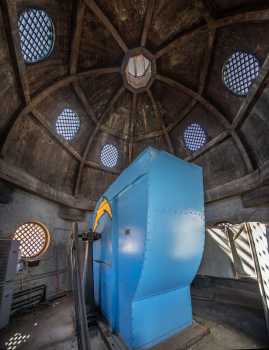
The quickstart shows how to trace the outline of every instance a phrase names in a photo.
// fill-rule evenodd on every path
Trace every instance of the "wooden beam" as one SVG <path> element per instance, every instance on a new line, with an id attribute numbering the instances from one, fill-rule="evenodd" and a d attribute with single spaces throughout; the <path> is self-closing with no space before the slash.
<path id="1" fill-rule="evenodd" d="M 157 79 L 170 86 L 191 97 L 201 104 L 202 106 L 216 117 L 224 128 L 230 133 L 236 145 L 240 152 L 242 158 L 245 163 L 246 167 L 249 172 L 253 171 L 253 165 L 250 157 L 246 149 L 238 135 L 232 128 L 232 124 L 228 120 L 219 110 L 203 97 L 191 89 L 182 84 L 171 79 L 157 74 Z"/>
<path id="2" fill-rule="evenodd" d="M 226 198 L 236 196 L 254 189 L 263 185 L 269 183 L 269 160 L 263 166 L 249 174 L 219 186 L 213 188 L 206 191 L 206 203 L 217 201 Z"/>
<path id="3" fill-rule="evenodd" d="M 104 26 L 111 34 L 116 41 L 119 46 L 123 51 L 125 53 L 127 53 L 128 49 L 127 45 L 125 43 L 116 29 L 112 23 L 104 13 L 98 6 L 94 0 L 84 0 L 86 4 Z"/>
<path id="4" fill-rule="evenodd" d="M 148 35 L 152 21 L 155 5 L 155 0 L 148 0 L 148 4 L 146 13 L 144 25 L 141 40 L 141 46 L 145 48 L 148 36 Z"/>
<path id="5" fill-rule="evenodd" d="M 264 62 L 258 77 L 254 82 L 250 90 L 248 95 L 245 99 L 235 117 L 232 124 L 233 128 L 237 128 L 244 120 L 245 118 L 250 112 L 254 106 L 258 99 L 265 86 L 265 83 L 268 77 L 269 73 L 269 54 L 268 54 Z"/>
<path id="6" fill-rule="evenodd" d="M 83 169 L 91 146 L 93 142 L 95 137 L 100 129 L 101 126 L 105 119 L 105 118 L 110 111 L 111 109 L 118 100 L 122 95 L 125 90 L 124 86 L 122 86 L 116 93 L 113 97 L 109 102 L 105 110 L 99 119 L 97 124 L 88 141 L 83 153 L 81 162 L 80 163 L 77 176 L 76 179 L 74 189 L 74 195 L 77 196 L 79 191 L 80 184 L 82 176 Z"/>
<path id="7" fill-rule="evenodd" d="M 72 156 L 78 161 L 81 162 L 82 158 L 80 154 L 66 141 L 57 134 L 56 133 L 53 129 L 50 123 L 48 123 L 45 117 L 40 112 L 35 109 L 34 109 L 30 115 L 34 118 L 34 120 L 38 122 L 52 139 L 58 144 L 67 152 Z M 105 169 L 101 168 L 99 164 L 95 162 L 89 161 L 84 164 L 91 168 L 95 169 L 109 173 L 115 174 L 119 173 L 109 169 Z"/>
<path id="8" fill-rule="evenodd" d="M 15 71 L 16 69 L 19 80 L 22 94 L 25 104 L 28 104 L 30 101 L 30 91 L 27 79 L 26 73 L 26 69 L 23 57 L 22 56 L 20 42 L 20 38 L 18 30 L 18 17 L 17 10 L 16 1 L 10 0 L 4 0 L 3 6 L 7 9 L 6 10 L 7 15 L 6 19 L 8 23 L 9 30 L 8 35 L 8 42 L 10 49 L 11 57 L 15 58 L 14 59 Z"/>
<path id="9" fill-rule="evenodd" d="M 225 27 L 231 25 L 241 23 L 256 22 L 269 21 L 269 10 L 267 7 L 266 9 L 255 11 L 251 11 L 238 14 L 214 20 L 214 28 L 216 29 Z M 156 54 L 156 58 L 159 58 L 171 50 L 175 46 L 176 42 L 184 37 L 189 36 L 195 33 L 196 34 L 204 32 L 209 29 L 208 25 L 198 24 L 198 25 L 183 32 L 179 32 L 160 49 Z M 212 24 L 210 28 L 213 28 Z"/>
<path id="10" fill-rule="evenodd" d="M 90 105 L 85 93 L 81 87 L 79 83 L 79 81 L 76 82 L 72 84 L 76 94 L 80 102 L 84 108 L 87 115 L 92 122 L 96 125 L 98 122 L 94 111 Z M 121 130 L 115 130 L 108 127 L 104 125 L 101 125 L 100 130 L 107 134 L 118 138 L 119 139 L 126 141 L 129 135 L 121 133 Z"/>
<path id="11" fill-rule="evenodd" d="M 0 159 L 0 178 L 25 190 L 52 201 L 58 203 L 62 204 L 68 207 L 80 209 L 87 210 L 95 207 L 95 202 L 85 198 L 79 199 L 67 194 L 56 190 L 47 184 L 32 176 L 23 170 L 10 164 L 2 159 Z"/>
<path id="12" fill-rule="evenodd" d="M 129 164 L 132 162 L 133 156 L 133 147 L 134 133 L 135 117 L 137 109 L 137 94 L 133 94 L 131 110 L 130 117 L 129 126 L 129 130 L 128 134 L 129 134 L 128 160 Z"/>
<path id="13" fill-rule="evenodd" d="M 165 140 L 169 149 L 170 153 L 175 154 L 175 151 L 173 147 L 171 139 L 169 133 L 168 133 L 158 107 L 156 102 L 150 89 L 148 89 L 147 92 L 152 104 L 154 112 L 163 132 Z"/>
<path id="14" fill-rule="evenodd" d="M 254 169 L 254 167 L 251 159 L 241 139 L 238 135 L 234 130 L 230 131 L 230 132 L 234 142 L 238 149 L 249 173 L 253 171 Z"/>
<path id="15" fill-rule="evenodd" d="M 73 35 L 71 46 L 70 65 L 70 74 L 75 74 L 77 71 L 77 65 L 79 57 L 79 53 L 81 38 L 82 31 L 83 25 L 83 21 L 85 13 L 85 8 L 86 8 L 84 0 L 79 0 L 74 2 L 77 3 L 77 9 L 75 23 L 75 29 Z"/>
<path id="16" fill-rule="evenodd" d="M 201 95 L 190 88 L 174 80 L 164 76 L 157 74 L 156 79 L 172 87 L 188 96 L 192 97 L 194 99 L 198 102 L 208 111 L 217 117 L 219 121 L 225 128 L 230 129 L 231 125 L 227 119 L 219 110 L 203 97 Z"/>
<path id="17" fill-rule="evenodd" d="M 258 188 L 256 188 L 248 192 L 247 192 L 242 195 L 242 201 L 245 208 L 248 208 L 260 206 L 264 206 L 268 207 L 269 203 L 269 185 L 265 185 Z"/>
<path id="18" fill-rule="evenodd" d="M 197 151 L 193 153 L 189 156 L 184 159 L 187 161 L 193 162 L 191 161 L 193 161 L 202 155 L 207 152 L 215 146 L 223 141 L 230 136 L 229 132 L 228 131 L 224 131 L 211 140 L 203 147 Z"/>
<path id="19" fill-rule="evenodd" d="M 113 68 L 105 68 L 93 69 L 72 75 L 67 76 L 60 80 L 58 80 L 48 87 L 46 88 L 35 96 L 32 99 L 18 114 L 15 119 L 16 120 L 32 112 L 32 110 L 38 106 L 42 101 L 60 89 L 79 80 L 83 78 L 87 78 L 93 76 L 103 75 L 108 74 L 117 73 L 121 72 L 119 67 Z M 2 148 L 3 148 L 6 140 L 12 129 L 13 124 L 8 131 L 5 139 L 2 143 Z"/>
<path id="20" fill-rule="evenodd" d="M 199 87 L 199 94 L 202 95 L 204 91 L 209 73 L 214 49 L 214 45 L 216 36 L 216 31 L 217 30 L 213 29 L 208 33 L 208 43 L 206 52 L 205 52 L 203 65 L 200 76 Z"/>

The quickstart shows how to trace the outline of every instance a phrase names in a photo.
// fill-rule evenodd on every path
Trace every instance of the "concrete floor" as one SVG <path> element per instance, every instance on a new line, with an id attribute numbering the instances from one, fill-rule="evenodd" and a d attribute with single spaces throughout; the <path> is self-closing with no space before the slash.
<path id="1" fill-rule="evenodd" d="M 30 312 L 12 318 L 10 325 L 6 330 L 0 332 L 0 349 L 19 350 L 77 350 L 77 346 L 73 318 L 73 312 L 72 299 L 69 297 L 65 297 L 45 306 L 41 305 Z M 193 305 L 194 319 L 200 323 L 210 328 L 210 334 L 191 347 L 192 350 L 211 350 L 234 349 L 259 349 L 268 347 L 269 341 L 266 330 L 262 312 L 248 309 L 234 305 L 230 305 L 213 302 L 194 300 Z M 92 337 L 94 340 L 93 350 L 106 350 L 105 346 L 97 332 L 92 331 Z M 6 345 L 11 337 L 13 341 L 12 346 Z M 17 334 L 16 341 L 14 338 Z M 177 349 L 181 349 L 178 345 Z"/>
<path id="2" fill-rule="evenodd" d="M 76 350 L 77 346 L 73 318 L 72 298 L 68 296 L 45 305 L 40 305 L 30 310 L 26 313 L 12 317 L 10 324 L 6 329 L 0 331 L 0 349 L 15 350 Z"/>

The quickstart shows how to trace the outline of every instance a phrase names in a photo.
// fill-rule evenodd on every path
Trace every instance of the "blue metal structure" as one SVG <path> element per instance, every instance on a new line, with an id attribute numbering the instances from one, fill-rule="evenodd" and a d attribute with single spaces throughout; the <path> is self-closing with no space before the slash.
<path id="1" fill-rule="evenodd" d="M 198 269 L 202 256 L 204 244 L 204 201 L 202 168 L 181 160 L 163 151 L 147 148 L 116 180 L 103 195 L 96 207 L 96 231 L 100 233 L 102 238 L 94 243 L 94 271 L 95 299 L 112 328 L 124 341 L 130 349 L 147 349 L 192 324 L 192 311 L 190 293 L 190 284 Z M 104 197 L 111 207 L 112 219 L 106 211 L 98 218 L 98 209 Z"/>

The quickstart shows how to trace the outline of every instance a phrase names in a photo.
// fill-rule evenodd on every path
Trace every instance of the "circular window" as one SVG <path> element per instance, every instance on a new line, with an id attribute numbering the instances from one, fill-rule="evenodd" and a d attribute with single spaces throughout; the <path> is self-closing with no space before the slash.
<path id="1" fill-rule="evenodd" d="M 14 235 L 14 240 L 18 240 L 20 244 L 20 248 L 21 258 L 32 259 L 39 257 L 47 250 L 50 240 L 50 236 L 48 230 L 44 225 L 34 222 L 26 223 L 18 227 Z"/>
<path id="2" fill-rule="evenodd" d="M 253 82 L 258 76 L 260 68 L 260 64 L 257 58 L 252 54 L 240 51 L 236 51 L 227 61 L 223 67 L 223 79 L 224 83 L 229 90 L 235 94 L 239 96 L 246 96 Z"/>
<path id="3" fill-rule="evenodd" d="M 77 133 L 80 127 L 80 119 L 78 115 L 73 111 L 67 108 L 62 111 L 62 112 L 58 117 L 56 123 L 56 129 L 58 134 L 64 137 L 68 141 L 73 139 Z"/>
<path id="4" fill-rule="evenodd" d="M 119 154 L 118 156 L 118 151 L 117 147 L 111 144 L 108 144 L 104 145 L 101 151 L 101 161 L 104 166 L 107 167 L 111 168 L 116 166 L 117 165 Z"/>
<path id="5" fill-rule="evenodd" d="M 44 10 L 32 8 L 28 8 L 19 16 L 18 25 L 19 33 L 20 35 L 21 49 L 24 60 L 28 63 L 34 63 L 42 60 L 48 57 L 52 50 L 54 45 L 54 27 L 53 23 L 51 19 Z"/>
<path id="6" fill-rule="evenodd" d="M 200 148 L 204 146 L 207 140 L 206 134 L 203 128 L 197 123 L 193 123 L 187 127 L 184 131 L 184 142 L 187 149 L 191 151 L 196 151 L 200 149 Z"/>

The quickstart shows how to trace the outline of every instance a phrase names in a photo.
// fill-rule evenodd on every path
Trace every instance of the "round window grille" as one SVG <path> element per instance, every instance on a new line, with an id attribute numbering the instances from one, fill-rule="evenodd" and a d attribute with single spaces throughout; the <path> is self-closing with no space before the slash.
<path id="1" fill-rule="evenodd" d="M 252 54 L 240 51 L 236 51 L 227 61 L 223 67 L 223 80 L 226 86 L 230 91 L 239 96 L 246 96 L 253 82 L 258 76 L 260 68 L 260 64 L 257 58 Z"/>
<path id="2" fill-rule="evenodd" d="M 79 117 L 75 112 L 70 109 L 66 108 L 62 112 L 58 117 L 56 123 L 56 129 L 58 134 L 62 136 L 67 140 L 71 140 L 74 138 L 78 131 L 80 127 L 80 119 Z"/>
<path id="3" fill-rule="evenodd" d="M 28 8 L 19 16 L 18 25 L 19 32 L 20 36 L 21 45 L 21 49 L 24 60 L 28 63 L 34 63 L 42 60 L 48 57 L 53 49 L 54 43 L 54 26 L 52 20 L 44 10 L 32 8 Z"/>
<path id="4" fill-rule="evenodd" d="M 206 134 L 203 128 L 197 123 L 193 123 L 187 127 L 184 132 L 184 142 L 187 149 L 191 151 L 196 151 L 200 149 L 200 148 L 204 146 L 207 140 Z"/>
<path id="5" fill-rule="evenodd" d="M 101 151 L 101 161 L 104 166 L 107 167 L 111 168 L 116 166 L 117 165 L 119 154 L 118 156 L 118 151 L 117 147 L 111 144 L 108 144 L 104 145 Z"/>
<path id="6" fill-rule="evenodd" d="M 22 258 L 31 259 L 35 258 L 43 254 L 47 249 L 49 245 L 50 240 L 50 236 L 48 231 L 45 226 L 39 223 L 32 222 L 30 223 L 26 223 L 18 227 L 16 231 L 14 236 L 14 240 L 18 240 L 20 244 L 20 252 Z"/>

